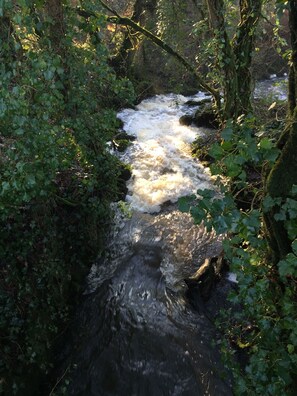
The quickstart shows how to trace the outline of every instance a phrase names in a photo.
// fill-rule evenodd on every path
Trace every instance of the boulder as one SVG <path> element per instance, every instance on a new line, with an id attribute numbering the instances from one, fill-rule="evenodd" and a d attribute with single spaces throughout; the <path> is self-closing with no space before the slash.
<path id="1" fill-rule="evenodd" d="M 199 106 L 209 103 L 211 103 L 211 98 L 204 98 L 206 99 L 196 100 L 190 100 L 185 103 L 185 105 L 189 106 L 190 107 Z"/>
<path id="2" fill-rule="evenodd" d="M 208 105 L 206 105 L 196 111 L 194 115 L 193 122 L 197 127 L 202 127 L 214 129 L 218 129 L 220 125 L 218 121 L 217 116 L 213 110 L 212 106 Z"/>
<path id="3" fill-rule="evenodd" d="M 182 125 L 186 126 L 190 126 L 194 120 L 192 115 L 186 114 L 182 116 L 181 116 L 179 120 L 179 123 Z"/>

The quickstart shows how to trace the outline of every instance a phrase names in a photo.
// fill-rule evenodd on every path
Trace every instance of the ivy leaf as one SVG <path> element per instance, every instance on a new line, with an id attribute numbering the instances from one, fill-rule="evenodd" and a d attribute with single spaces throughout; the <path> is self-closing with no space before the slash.
<path id="1" fill-rule="evenodd" d="M 233 145 L 232 142 L 225 140 L 221 143 L 221 147 L 226 151 L 229 151 L 233 149 Z"/>
<path id="2" fill-rule="evenodd" d="M 292 240 L 297 237 L 297 222 L 293 220 L 286 222 L 286 226 L 288 233 L 289 238 Z"/>
<path id="3" fill-rule="evenodd" d="M 274 199 L 270 196 L 266 196 L 263 200 L 262 204 L 263 212 L 266 213 L 268 212 L 274 207 L 275 203 L 275 199 Z"/>
<path id="4" fill-rule="evenodd" d="M 278 221 L 282 221 L 286 220 L 286 213 L 285 211 L 281 211 L 281 212 L 274 215 L 275 220 Z"/>
<path id="5" fill-rule="evenodd" d="M 294 345 L 290 344 L 288 344 L 287 347 L 288 353 L 291 354 L 294 352 Z"/>
<path id="6" fill-rule="evenodd" d="M 289 253 L 284 260 L 281 260 L 278 264 L 279 269 L 279 273 L 281 277 L 292 276 L 296 276 L 297 274 L 297 258 L 295 254 L 291 253 Z"/>
<path id="7" fill-rule="evenodd" d="M 221 159 L 224 155 L 224 150 L 219 144 L 215 143 L 216 144 L 213 144 L 209 151 L 209 155 L 215 159 Z"/>
<path id="8" fill-rule="evenodd" d="M 233 130 L 231 127 L 227 127 L 222 131 L 221 136 L 223 139 L 223 140 L 227 141 L 231 141 L 232 140 Z"/>
<path id="9" fill-rule="evenodd" d="M 193 217 L 195 223 L 198 224 L 199 224 L 205 219 L 206 215 L 203 209 L 200 208 L 196 206 L 190 209 L 191 216 Z"/>
<path id="10" fill-rule="evenodd" d="M 259 144 L 260 148 L 261 148 L 265 150 L 270 150 L 273 146 L 273 144 L 271 140 L 270 139 L 266 137 L 261 140 Z"/>
<path id="11" fill-rule="evenodd" d="M 286 204 L 289 215 L 291 219 L 293 219 L 297 218 L 297 201 L 293 199 L 289 198 L 287 198 L 287 200 Z"/>
<path id="12" fill-rule="evenodd" d="M 27 182 L 28 186 L 32 187 L 36 184 L 36 180 L 34 175 L 28 175 L 27 178 Z"/>
<path id="13" fill-rule="evenodd" d="M 190 195 L 192 196 L 187 196 L 179 198 L 178 201 L 178 207 L 180 211 L 184 213 L 188 213 L 190 209 L 194 199 L 196 198 L 195 195 Z"/>
<path id="14" fill-rule="evenodd" d="M 215 195 L 215 191 L 210 189 L 203 189 L 205 190 L 198 189 L 197 192 L 197 194 L 201 196 L 206 199 L 212 199 Z"/>
<path id="15" fill-rule="evenodd" d="M 273 163 L 274 162 L 275 162 L 278 157 L 280 153 L 280 150 L 275 147 L 274 147 L 270 150 L 268 150 L 266 156 L 265 154 L 265 159 Z"/>

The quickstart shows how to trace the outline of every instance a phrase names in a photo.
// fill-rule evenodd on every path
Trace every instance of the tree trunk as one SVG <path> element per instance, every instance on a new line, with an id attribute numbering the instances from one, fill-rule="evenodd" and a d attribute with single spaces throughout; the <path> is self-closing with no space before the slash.
<path id="1" fill-rule="evenodd" d="M 278 159 L 267 178 L 266 187 L 267 194 L 273 198 L 280 197 L 284 200 L 290 196 L 293 185 L 297 185 L 297 103 L 296 99 L 297 85 L 296 73 L 297 67 L 297 2 L 294 0 L 290 0 L 290 23 L 292 51 L 292 60 L 290 69 L 289 88 L 289 115 L 286 127 L 278 142 L 278 147 L 282 150 Z M 264 217 L 267 235 L 274 262 L 276 263 L 287 255 L 291 250 L 291 241 L 286 230 L 284 221 L 276 221 L 274 217 L 279 208 L 275 208 Z"/>
<path id="2" fill-rule="evenodd" d="M 222 59 L 217 59 L 218 69 L 222 71 L 223 77 L 224 105 L 222 117 L 225 121 L 230 118 L 236 119 L 239 115 L 249 113 L 252 107 L 251 103 L 252 89 L 251 73 L 250 72 L 255 31 L 261 11 L 262 0 L 240 0 L 240 21 L 237 27 L 233 40 L 231 41 L 227 32 L 225 17 L 225 4 L 224 0 L 207 0 L 209 16 L 210 26 L 218 42 L 218 55 L 222 50 Z"/>
<path id="3" fill-rule="evenodd" d="M 21 57 L 22 51 L 21 43 L 17 42 L 19 43 L 18 49 L 16 49 L 16 43 L 18 39 L 14 34 L 14 28 L 10 17 L 9 10 L 4 9 L 3 15 L 0 18 L 0 62 L 3 66 L 5 65 L 6 70 L 12 70 L 12 62 L 16 61 L 18 57 Z"/>
<path id="4" fill-rule="evenodd" d="M 254 42 L 255 32 L 261 12 L 262 0 L 240 0 L 240 22 L 238 26 L 237 31 L 233 40 L 233 47 L 236 60 L 236 64 L 238 87 L 237 94 L 238 106 L 238 115 L 252 111 L 251 98 L 253 90 L 251 72 L 252 52 L 254 48 Z"/>
<path id="5" fill-rule="evenodd" d="M 51 43 L 54 47 L 56 51 L 62 55 L 64 50 L 63 39 L 65 34 L 64 17 L 63 7 L 62 0 L 46 0 L 45 7 L 46 13 L 50 20 L 49 28 L 49 32 Z"/>
<path id="6" fill-rule="evenodd" d="M 289 75 L 289 90 L 288 94 L 289 108 L 289 112 L 290 116 L 293 116 L 297 105 L 297 1 L 290 0 L 289 5 L 290 7 L 289 22 L 291 37 L 291 44 L 292 50 L 291 65 Z"/>
<path id="7" fill-rule="evenodd" d="M 134 43 L 133 37 L 129 28 L 127 28 L 123 42 L 119 51 L 115 58 L 113 59 L 112 64 L 118 74 L 122 76 L 126 76 L 129 75 L 129 71 L 133 63 L 135 51 L 133 50 L 135 46 Z M 156 9 L 157 4 L 157 0 L 150 1 L 144 0 L 136 0 L 134 7 L 133 14 L 131 18 L 135 23 L 139 23 L 143 26 L 146 26 L 146 20 L 145 22 L 147 12 L 154 13 Z"/>

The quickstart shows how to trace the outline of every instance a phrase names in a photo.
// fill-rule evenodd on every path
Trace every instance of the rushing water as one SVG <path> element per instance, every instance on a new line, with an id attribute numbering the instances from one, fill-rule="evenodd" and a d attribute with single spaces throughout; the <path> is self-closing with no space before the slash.
<path id="1" fill-rule="evenodd" d="M 195 140 L 200 131 L 196 128 L 180 125 L 179 118 L 186 110 L 185 104 L 188 99 L 181 95 L 161 95 L 145 100 L 134 110 L 123 110 L 118 116 L 124 123 L 124 129 L 128 134 L 136 136 L 137 140 L 128 150 L 123 159 L 132 164 L 133 170 L 133 176 L 128 183 L 129 194 L 126 199 L 130 203 L 132 208 L 142 211 L 152 212 L 161 210 L 159 205 L 169 200 L 175 202 L 179 197 L 196 191 L 198 187 L 203 188 L 209 186 L 208 177 L 204 172 L 202 166 L 195 162 L 191 156 L 190 143 Z M 193 98 L 198 99 L 206 98 L 202 93 Z"/>
<path id="2" fill-rule="evenodd" d="M 270 78 L 271 79 L 259 81 L 256 84 L 255 90 L 254 94 L 255 98 L 261 98 L 266 97 L 267 99 L 276 100 L 286 100 L 287 98 L 287 86 L 288 82 L 287 80 L 287 76 L 286 74 L 282 77 L 278 77 L 275 75 L 271 75 Z"/>
<path id="3" fill-rule="evenodd" d="M 213 325 L 203 310 L 194 310 L 187 299 L 185 279 L 195 272 L 207 257 L 220 253 L 221 244 L 213 234 L 207 233 L 202 225 L 194 225 L 191 217 L 178 211 L 175 203 L 180 196 L 194 192 L 198 189 L 211 186 L 210 177 L 200 164 L 191 157 L 189 144 L 203 131 L 193 127 L 180 126 L 178 118 L 188 110 L 185 103 L 189 98 L 179 95 L 161 95 L 141 102 L 136 108 L 122 111 L 118 116 L 123 120 L 125 131 L 137 137 L 121 159 L 133 165 L 132 177 L 128 184 L 127 200 L 132 210 L 131 218 L 127 218 L 119 211 L 115 209 L 115 224 L 111 232 L 107 255 L 94 265 L 89 276 L 84 301 L 77 320 L 76 329 L 71 335 L 72 339 L 62 358 L 68 361 L 71 355 L 69 395 L 101 396 L 110 395 L 126 396 L 196 395 L 232 395 L 228 381 L 223 379 L 224 370 L 217 350 L 212 347 L 212 340 L 218 337 Z M 195 99 L 201 99 L 204 95 L 197 95 Z"/>

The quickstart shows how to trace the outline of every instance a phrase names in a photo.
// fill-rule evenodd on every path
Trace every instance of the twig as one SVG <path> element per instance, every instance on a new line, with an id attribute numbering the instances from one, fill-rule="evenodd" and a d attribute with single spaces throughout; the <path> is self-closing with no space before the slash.
<path id="1" fill-rule="evenodd" d="M 49 394 L 49 396 L 53 396 L 53 393 L 59 384 L 63 379 L 67 373 L 70 367 L 70 364 L 69 364 L 62 376 L 58 379 L 56 383 Z"/>

